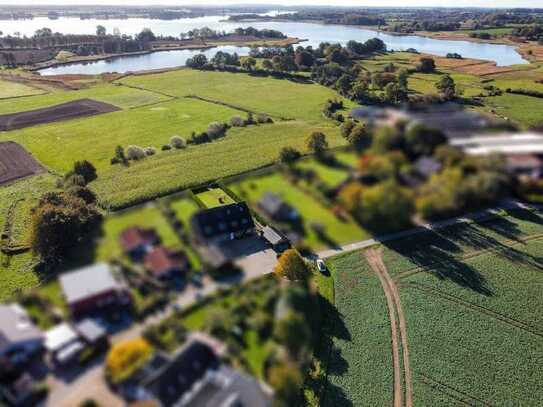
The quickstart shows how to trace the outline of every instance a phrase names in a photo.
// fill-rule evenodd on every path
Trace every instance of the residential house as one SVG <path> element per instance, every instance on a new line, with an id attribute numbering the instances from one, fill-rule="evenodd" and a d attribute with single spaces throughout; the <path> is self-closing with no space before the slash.
<path id="1" fill-rule="evenodd" d="M 506 156 L 506 164 L 507 168 L 510 173 L 520 177 L 531 179 L 539 179 L 543 177 L 543 160 L 540 155 L 532 154 L 519 154 L 517 155 L 510 155 Z"/>
<path id="2" fill-rule="evenodd" d="M 108 343 L 108 339 L 106 330 L 93 319 L 88 318 L 81 321 L 74 326 L 75 330 L 79 335 L 82 340 L 89 346 L 96 348 L 107 347 Z"/>
<path id="3" fill-rule="evenodd" d="M 258 203 L 257 205 L 260 210 L 268 217 L 276 221 L 281 222 L 290 222 L 295 221 L 299 219 L 299 214 L 297 210 L 284 201 L 277 195 L 267 191 Z"/>
<path id="4" fill-rule="evenodd" d="M 119 237 L 120 244 L 125 254 L 138 261 L 144 258 L 146 253 L 152 250 L 153 246 L 160 244 L 160 238 L 154 229 L 148 229 L 137 226 L 135 226 L 124 230 Z"/>
<path id="5" fill-rule="evenodd" d="M 15 365 L 26 362 L 30 357 L 42 348 L 44 339 L 43 334 L 33 323 L 24 309 L 17 304 L 0 304 L 0 359 L 8 360 L 9 364 Z"/>
<path id="6" fill-rule="evenodd" d="M 189 261 L 187 255 L 182 250 L 174 250 L 161 246 L 160 246 L 147 253 L 144 262 L 146 270 L 155 277 L 161 279 L 170 278 L 177 275 L 181 275 L 189 270 Z"/>
<path id="7" fill-rule="evenodd" d="M 85 349 L 85 345 L 80 338 L 77 332 L 67 323 L 62 323 L 52 328 L 45 333 L 45 347 L 49 355 L 50 362 L 56 365 L 65 365 L 75 360 L 81 353 Z"/>
<path id="8" fill-rule="evenodd" d="M 94 265 L 85 267 L 81 269 L 63 274 L 59 279 L 63 294 L 73 316 L 78 318 L 87 313 L 97 311 L 107 306 L 116 305 L 127 305 L 130 301 L 130 297 L 125 286 L 116 279 L 112 273 L 108 264 L 104 263 L 99 263 Z"/>
<path id="9" fill-rule="evenodd" d="M 219 242 L 241 238 L 254 232 L 255 225 L 250 210 L 245 202 L 241 202 L 232 204 L 220 206 L 200 211 L 191 217 L 191 223 L 193 235 L 198 242 L 202 244 L 208 244 L 214 242 Z"/>
<path id="10" fill-rule="evenodd" d="M 138 395 L 139 401 L 153 401 L 157 406 L 194 407 L 209 407 L 221 405 L 230 406 L 264 407 L 271 406 L 271 397 L 256 380 L 222 364 L 218 356 L 210 345 L 197 339 L 190 339 L 178 352 L 165 363 L 157 369 L 152 370 L 149 375 L 142 380 Z"/>

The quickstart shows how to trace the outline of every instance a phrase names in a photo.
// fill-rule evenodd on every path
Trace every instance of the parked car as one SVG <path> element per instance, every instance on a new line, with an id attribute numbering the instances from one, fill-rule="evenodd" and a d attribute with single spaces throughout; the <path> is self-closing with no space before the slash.
<path id="1" fill-rule="evenodd" d="M 316 264 L 319 271 L 319 272 L 324 273 L 327 269 L 325 264 L 323 260 L 321 259 L 317 259 Z"/>

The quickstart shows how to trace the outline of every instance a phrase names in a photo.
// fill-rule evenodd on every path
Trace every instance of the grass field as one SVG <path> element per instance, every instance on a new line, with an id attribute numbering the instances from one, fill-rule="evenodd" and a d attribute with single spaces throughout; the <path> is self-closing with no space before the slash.
<path id="1" fill-rule="evenodd" d="M 257 112 L 267 113 L 276 117 L 293 118 L 310 122 L 323 123 L 321 109 L 328 98 L 340 98 L 334 91 L 318 85 L 297 83 L 290 81 L 277 79 L 256 77 L 244 74 L 239 74 L 215 72 L 207 72 L 185 69 L 158 75 L 130 76 L 120 81 L 129 85 L 162 92 L 172 95 L 179 96 L 195 95 L 227 103 Z M 346 102 L 347 106 L 352 106 L 351 102 Z"/>
<path id="2" fill-rule="evenodd" d="M 0 80 L 0 99 L 5 99 L 21 97 L 26 96 L 32 96 L 42 94 L 46 92 L 44 90 L 19 83 L 10 81 Z"/>
<path id="3" fill-rule="evenodd" d="M 14 113 L 19 112 L 46 107 L 83 98 L 89 98 L 112 104 L 121 108 L 131 108 L 167 100 L 172 99 L 159 94 L 126 87 L 118 86 L 111 84 L 104 84 L 80 90 L 66 91 L 57 90 L 47 94 L 23 98 L 8 100 L 0 100 L 0 114 Z"/>
<path id="4" fill-rule="evenodd" d="M 526 127 L 537 126 L 543 124 L 543 118 L 540 113 L 543 108 L 543 99 L 522 95 L 505 94 L 498 96 L 485 98 L 485 106 L 479 109 L 486 111 L 492 110 L 501 117 L 505 117 L 521 124 Z"/>
<path id="5" fill-rule="evenodd" d="M 234 203 L 234 200 L 221 189 L 219 188 L 209 188 L 196 194 L 196 197 L 202 201 L 207 208 L 212 208 L 220 206 Z"/>
<path id="6" fill-rule="evenodd" d="M 305 238 L 305 242 L 314 250 L 332 247 L 349 243 L 367 238 L 368 234 L 358 225 L 353 222 L 339 220 L 331 211 L 305 192 L 292 185 L 278 172 L 270 175 L 252 178 L 247 178 L 229 186 L 235 193 L 243 199 L 247 199 L 254 207 L 266 192 L 272 192 L 278 195 L 286 202 L 298 210 L 302 218 Z M 325 226 L 327 240 L 320 239 L 311 226 L 312 223 L 319 223 Z"/>
<path id="7" fill-rule="evenodd" d="M 169 152 L 160 152 L 161 146 L 169 143 L 170 137 L 176 134 L 188 138 L 193 131 L 198 132 L 204 131 L 212 121 L 227 121 L 239 112 L 226 107 L 190 99 L 180 99 L 154 105 L 81 119 L 45 125 L 4 133 L 0 137 L 7 140 L 17 140 L 33 153 L 43 164 L 59 172 L 67 172 L 76 160 L 89 159 L 99 171 L 106 171 L 111 169 L 110 161 L 117 145 L 127 146 L 133 144 L 143 147 L 152 146 L 156 148 L 158 155 L 172 154 Z M 121 92 L 129 88 L 121 87 Z"/>
<path id="8" fill-rule="evenodd" d="M 456 226 L 388 243 L 383 248 L 384 264 L 398 286 L 406 322 L 413 389 L 413 405 L 537 405 L 543 395 L 539 384 L 543 378 L 539 367 L 543 359 L 542 298 L 539 290 L 543 281 L 543 217 L 538 213 L 518 211 L 484 222 Z M 367 404 L 376 405 L 391 404 L 393 386 L 389 321 L 381 284 L 360 251 L 332 258 L 328 263 L 334 278 L 336 305 L 343 316 L 348 340 L 334 339 L 343 368 L 338 375 L 331 367 L 329 393 L 326 397 L 324 405 L 338 405 L 338 397 L 344 397 L 355 405 Z"/>

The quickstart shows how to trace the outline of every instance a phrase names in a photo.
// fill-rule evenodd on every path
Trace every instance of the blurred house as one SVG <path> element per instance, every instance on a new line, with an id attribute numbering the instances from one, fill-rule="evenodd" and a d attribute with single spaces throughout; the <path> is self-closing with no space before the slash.
<path id="1" fill-rule="evenodd" d="M 8 385 L 0 386 L 0 406 L 2 401 L 2 395 L 8 406 L 19 407 L 23 407 L 36 405 L 37 401 L 35 396 L 37 396 L 36 390 L 39 383 L 28 373 L 23 373 L 14 381 Z"/>
<path id="2" fill-rule="evenodd" d="M 518 132 L 516 133 L 503 133 L 481 134 L 476 134 L 471 137 L 461 138 L 450 140 L 450 144 L 461 149 L 471 155 L 482 155 L 497 154 L 515 155 L 538 154 L 543 154 L 543 135 L 535 132 Z"/>
<path id="3" fill-rule="evenodd" d="M 187 343 L 174 355 L 170 357 L 165 355 L 161 357 L 162 365 L 149 370 L 148 375 L 142 378 L 137 394 L 140 401 L 151 401 L 158 406 L 197 407 L 220 406 L 231 406 L 264 407 L 271 406 L 271 398 L 258 381 L 222 364 L 219 357 L 210 345 L 197 339 L 189 339 Z"/>
<path id="4" fill-rule="evenodd" d="M 108 306 L 117 305 L 127 305 L 130 301 L 130 297 L 125 286 L 116 279 L 113 275 L 108 264 L 104 263 L 100 263 L 86 267 L 60 275 L 59 279 L 63 294 L 71 312 L 74 317 L 78 318 L 85 314 L 97 311 Z"/>
<path id="5" fill-rule="evenodd" d="M 153 246 L 160 244 L 160 238 L 154 229 L 148 229 L 135 226 L 124 230 L 119 237 L 120 244 L 125 254 L 136 260 L 141 260 L 148 251 L 152 250 Z"/>
<path id="6" fill-rule="evenodd" d="M 295 221 L 299 219 L 299 214 L 297 210 L 284 201 L 277 195 L 267 191 L 258 203 L 257 206 L 265 215 L 273 220 L 280 222 L 290 222 Z"/>
<path id="7" fill-rule="evenodd" d="M 276 252 L 281 253 L 288 249 L 290 247 L 290 243 L 288 239 L 280 232 L 269 226 L 265 226 L 261 232 L 262 236 L 268 243 Z"/>
<path id="8" fill-rule="evenodd" d="M 51 364 L 52 363 L 59 366 L 65 365 L 75 360 L 81 353 L 85 349 L 85 345 L 75 330 L 67 323 L 62 323 L 52 328 L 45 333 L 45 347 L 49 355 Z"/>
<path id="9" fill-rule="evenodd" d="M 75 330 L 79 335 L 82 340 L 89 346 L 96 348 L 104 348 L 108 346 L 108 342 L 107 331 L 103 327 L 93 320 L 88 318 L 79 322 L 74 326 Z"/>
<path id="10" fill-rule="evenodd" d="M 160 246 L 147 253 L 144 261 L 145 269 L 156 278 L 161 279 L 165 279 L 182 275 L 189 270 L 189 261 L 187 255 L 182 250 L 174 250 L 161 246 Z"/>
<path id="11" fill-rule="evenodd" d="M 541 155 L 531 154 L 520 154 L 516 155 L 506 155 L 506 165 L 509 172 L 521 178 L 540 179 L 543 177 L 543 158 Z"/>
<path id="12" fill-rule="evenodd" d="M 17 304 L 0 304 L 0 359 L 5 359 L 9 363 L 15 365 L 26 362 L 30 357 L 42 348 L 44 338 L 43 334 L 34 324 L 30 319 L 27 313 L 22 307 Z"/>

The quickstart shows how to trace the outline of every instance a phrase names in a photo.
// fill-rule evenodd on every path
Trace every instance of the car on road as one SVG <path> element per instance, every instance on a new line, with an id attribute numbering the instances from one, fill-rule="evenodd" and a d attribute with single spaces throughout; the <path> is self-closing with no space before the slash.
<path id="1" fill-rule="evenodd" d="M 324 273 L 327 269 L 325 264 L 323 260 L 321 259 L 317 259 L 316 264 L 319 271 L 319 272 Z"/>

